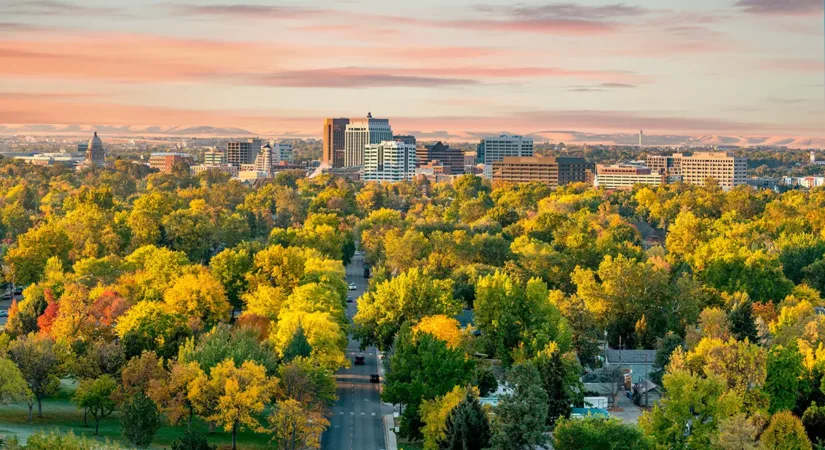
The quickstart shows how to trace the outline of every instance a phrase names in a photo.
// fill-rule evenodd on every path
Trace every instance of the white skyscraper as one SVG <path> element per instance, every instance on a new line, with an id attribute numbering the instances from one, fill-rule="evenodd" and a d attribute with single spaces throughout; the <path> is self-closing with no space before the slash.
<path id="1" fill-rule="evenodd" d="M 362 166 L 364 163 L 364 154 L 365 146 L 371 144 L 377 144 L 386 141 L 393 141 L 393 134 L 388 119 L 376 119 L 372 117 L 370 112 L 365 120 L 353 120 L 346 126 L 345 135 L 345 167 Z"/>
<path id="2" fill-rule="evenodd" d="M 367 144 L 364 149 L 362 177 L 363 181 L 386 181 L 391 182 L 410 181 L 414 178 L 415 170 L 416 146 L 398 141 L 385 141 L 375 144 Z"/>
<path id="3" fill-rule="evenodd" d="M 520 136 L 503 135 L 498 137 L 492 137 L 483 139 L 478 149 L 484 153 L 478 155 L 478 159 L 485 165 L 492 165 L 493 163 L 500 162 L 506 157 L 528 157 L 533 156 L 533 139 Z"/>

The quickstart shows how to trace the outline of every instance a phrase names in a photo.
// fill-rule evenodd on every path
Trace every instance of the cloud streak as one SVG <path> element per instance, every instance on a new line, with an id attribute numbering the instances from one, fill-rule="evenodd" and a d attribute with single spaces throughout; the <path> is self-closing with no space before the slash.
<path id="1" fill-rule="evenodd" d="M 819 14 L 823 11 L 823 3 L 819 0 L 739 0 L 735 5 L 748 13 L 764 15 L 796 15 Z"/>

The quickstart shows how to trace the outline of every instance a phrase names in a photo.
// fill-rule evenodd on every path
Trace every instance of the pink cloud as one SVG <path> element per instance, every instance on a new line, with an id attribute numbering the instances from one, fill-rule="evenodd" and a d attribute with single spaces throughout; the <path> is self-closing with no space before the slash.
<path id="1" fill-rule="evenodd" d="M 390 117 L 394 130 L 402 132 L 408 130 L 444 130 L 457 135 L 491 134 L 505 131 L 526 134 L 543 133 L 547 130 L 574 130 L 600 132 L 624 132 L 641 129 L 659 133 L 683 133 L 697 135 L 731 133 L 780 133 L 812 136 L 821 135 L 821 127 L 802 122 L 790 124 L 747 122 L 715 117 L 687 117 L 655 112 L 643 113 L 628 111 L 560 110 L 556 111 L 526 111 L 509 115 L 485 116 Z M 288 129 L 314 136 L 318 133 L 320 118 L 273 114 L 261 111 L 224 110 L 218 111 L 140 106 L 86 101 L 82 98 L 71 98 L 72 94 L 56 98 L 42 95 L 17 94 L 2 97 L 9 100 L 0 103 L 0 124 L 130 125 L 143 126 L 172 126 L 193 127 L 205 125 L 246 129 L 255 132 L 277 129 Z"/>

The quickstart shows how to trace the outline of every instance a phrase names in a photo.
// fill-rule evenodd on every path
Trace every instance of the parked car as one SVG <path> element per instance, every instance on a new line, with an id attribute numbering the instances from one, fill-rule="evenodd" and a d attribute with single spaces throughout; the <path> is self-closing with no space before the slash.
<path id="1" fill-rule="evenodd" d="M 355 283 L 350 283 L 349 286 L 349 290 L 356 290 L 357 288 Z"/>
<path id="2" fill-rule="evenodd" d="M 365 363 L 365 357 L 363 356 L 356 356 L 354 362 L 355 365 L 364 365 Z"/>
<path id="3" fill-rule="evenodd" d="M 6 310 L 0 310 L 0 317 L 8 317 L 8 311 Z"/>
<path id="4" fill-rule="evenodd" d="M 351 296 L 347 296 L 346 301 L 348 303 L 352 303 L 354 300 L 355 299 Z"/>
<path id="5" fill-rule="evenodd" d="M 370 382 L 373 383 L 378 383 L 380 382 L 380 378 L 378 374 L 371 374 L 370 377 Z"/>
<path id="6" fill-rule="evenodd" d="M 14 295 L 10 292 L 6 291 L 8 292 L 4 292 L 0 298 L 1 298 L 4 300 L 9 300 L 13 299 Z"/>

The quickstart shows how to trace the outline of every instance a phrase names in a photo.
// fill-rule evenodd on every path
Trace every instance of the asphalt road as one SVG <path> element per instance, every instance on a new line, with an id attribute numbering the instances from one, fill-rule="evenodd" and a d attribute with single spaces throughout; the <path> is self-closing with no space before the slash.
<path id="1" fill-rule="evenodd" d="M 322 437 L 321 448 L 331 450 L 385 450 L 385 439 L 383 430 L 382 411 L 378 384 L 370 383 L 369 376 L 378 373 L 378 363 L 377 351 L 373 346 L 361 353 L 359 349 L 359 342 L 350 338 L 347 350 L 347 356 L 351 362 L 351 368 L 339 370 L 336 376 L 338 400 L 332 409 L 329 428 Z M 356 301 L 348 304 L 347 314 L 351 321 L 357 310 L 357 302 L 367 286 L 367 280 L 363 278 L 363 258 L 357 255 L 346 269 L 348 283 L 356 283 L 357 290 L 348 292 Z M 354 365 L 355 355 L 364 355 L 365 365 Z"/>

